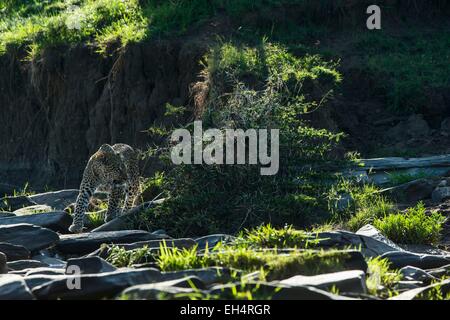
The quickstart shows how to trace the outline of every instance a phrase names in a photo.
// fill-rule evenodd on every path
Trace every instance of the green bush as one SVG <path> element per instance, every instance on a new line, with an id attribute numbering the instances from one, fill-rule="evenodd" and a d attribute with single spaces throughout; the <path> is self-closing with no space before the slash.
<path id="1" fill-rule="evenodd" d="M 417 206 L 409 209 L 404 213 L 391 214 L 386 216 L 383 218 L 379 218 L 374 221 L 374 226 L 380 230 L 383 234 L 391 240 L 397 243 L 408 244 L 436 244 L 441 237 L 442 225 L 446 218 L 436 211 L 435 211 L 430 214 L 426 214 L 424 205 L 421 201 Z"/>
<path id="2" fill-rule="evenodd" d="M 334 159 L 332 153 L 343 135 L 311 127 L 302 117 L 304 113 L 325 104 L 329 93 L 336 87 L 341 77 L 334 67 L 335 63 L 323 61 L 319 56 L 295 57 L 281 46 L 263 41 L 257 51 L 264 51 L 266 59 L 261 62 L 250 54 L 254 49 L 236 46 L 232 51 L 228 42 L 211 52 L 207 68 L 211 82 L 210 96 L 202 117 L 203 131 L 209 128 L 230 129 L 276 128 L 280 130 L 280 168 L 278 174 L 271 176 L 261 176 L 259 165 L 177 165 L 166 173 L 163 188 L 167 201 L 149 212 L 148 218 L 153 228 L 163 228 L 174 236 L 197 235 L 218 232 L 236 233 L 242 229 L 270 222 L 276 227 L 292 224 L 296 226 L 305 226 L 323 221 L 328 215 L 323 193 L 330 186 L 327 172 L 311 169 L 311 165 L 316 165 Z M 239 81 L 243 68 L 257 78 L 256 89 Z M 162 148 L 161 160 L 169 160 L 167 149 Z M 247 68 L 257 60 L 261 67 Z M 316 95 L 311 92 L 323 92 L 325 95 Z M 230 86 L 215 86 L 227 82 Z M 245 52 L 236 58 L 236 52 Z"/>

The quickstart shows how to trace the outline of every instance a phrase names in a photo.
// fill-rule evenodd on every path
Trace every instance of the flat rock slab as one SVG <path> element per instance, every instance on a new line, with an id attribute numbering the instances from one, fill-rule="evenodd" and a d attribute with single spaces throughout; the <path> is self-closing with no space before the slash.
<path id="1" fill-rule="evenodd" d="M 416 288 L 402 293 L 389 299 L 390 300 L 412 300 L 421 299 L 437 287 L 439 288 L 441 292 L 444 297 L 450 292 L 450 279 L 448 279 L 441 282 L 435 283 L 426 287 Z"/>
<path id="2" fill-rule="evenodd" d="M 62 211 L 60 212 L 55 212 L 39 213 L 27 215 L 11 217 L 7 218 L 0 218 L 0 225 L 8 225 L 13 224 L 26 223 L 50 229 L 54 231 L 61 232 L 68 232 L 68 229 L 72 222 L 72 217 L 67 213 Z"/>
<path id="3" fill-rule="evenodd" d="M 66 189 L 68 190 L 63 190 L 52 192 L 43 193 L 29 196 L 30 200 L 38 204 L 42 205 L 46 205 L 50 206 L 54 210 L 62 211 L 69 205 L 75 202 L 77 198 L 79 191 L 78 189 Z"/>
<path id="4" fill-rule="evenodd" d="M 403 249 L 389 241 L 384 241 L 382 238 L 371 233 L 365 234 L 358 234 L 346 231 L 333 231 L 331 232 L 323 232 L 311 234 L 311 236 L 315 236 L 320 240 L 317 246 L 321 248 L 361 248 L 361 253 L 366 257 L 376 257 L 387 252 L 396 251 L 403 251 Z"/>
<path id="5" fill-rule="evenodd" d="M 207 246 L 209 249 L 213 248 L 220 242 L 224 243 L 228 243 L 234 241 L 236 238 L 233 236 L 225 234 L 212 234 L 214 235 L 209 235 L 198 238 L 195 239 L 199 249 L 206 249 Z"/>
<path id="6" fill-rule="evenodd" d="M 33 260 L 17 260 L 19 261 L 8 262 L 7 265 L 10 270 L 20 270 L 32 268 L 48 267 L 48 265 L 39 261 Z"/>
<path id="7" fill-rule="evenodd" d="M 15 210 L 13 213 L 17 216 L 29 215 L 39 213 L 49 212 L 53 211 L 51 207 L 50 206 L 42 205 L 32 205 L 34 206 L 30 206 Z"/>
<path id="8" fill-rule="evenodd" d="M 177 271 L 167 272 L 163 272 L 162 274 L 166 280 L 173 280 L 187 277 L 194 276 L 202 281 L 206 285 L 210 285 L 216 283 L 221 283 L 228 282 L 232 280 L 232 273 L 236 273 L 234 274 L 238 276 L 243 273 L 238 270 L 233 270 L 228 268 L 216 267 L 208 267 L 210 268 L 190 269 Z"/>
<path id="9" fill-rule="evenodd" d="M 4 274 L 6 275 L 0 275 L 0 300 L 33 300 L 34 298 L 22 277 L 18 275 Z"/>
<path id="10" fill-rule="evenodd" d="M 29 259 L 30 257 L 30 251 L 24 247 L 19 245 L 15 245 L 8 243 L 0 242 L 0 252 L 2 252 L 7 256 L 7 260 L 10 261 L 22 260 Z"/>
<path id="11" fill-rule="evenodd" d="M 403 279 L 407 281 L 419 281 L 428 284 L 435 280 L 439 279 L 435 277 L 422 269 L 411 266 L 407 266 L 402 268 L 399 271 L 402 276 L 402 280 Z"/>
<path id="12" fill-rule="evenodd" d="M 95 256 L 90 256 L 92 257 L 75 258 L 67 260 L 66 271 L 67 274 L 71 274 L 75 270 L 81 274 L 92 274 L 110 272 L 114 271 L 118 269 L 103 259 Z"/>
<path id="13" fill-rule="evenodd" d="M 136 285 L 149 283 L 165 281 L 160 271 L 153 269 L 140 269 L 138 270 L 120 270 L 113 272 L 98 274 L 88 274 L 77 276 L 65 276 L 43 284 L 32 289 L 33 294 L 39 299 L 95 299 L 110 298 L 115 296 L 126 288 Z M 79 280 L 79 289 L 75 290 L 68 287 L 68 283 L 76 285 Z"/>
<path id="14" fill-rule="evenodd" d="M 4 197 L 0 199 L 0 210 L 5 210 L 14 211 L 21 208 L 35 205 L 38 203 L 36 203 L 26 196 L 16 196 L 14 197 Z"/>
<path id="15" fill-rule="evenodd" d="M 145 284 L 133 286 L 124 290 L 121 294 L 119 294 L 118 298 L 123 298 L 137 300 L 155 300 L 159 298 L 162 293 L 163 297 L 166 293 L 170 296 L 173 296 L 177 294 L 188 293 L 193 292 L 193 289 L 203 290 L 205 287 L 202 281 L 198 278 L 194 276 L 189 276 L 184 278 L 167 281 L 160 282 L 149 284 Z"/>
<path id="16" fill-rule="evenodd" d="M 427 269 L 438 268 L 450 264 L 450 256 L 431 255 L 425 254 L 417 254 L 409 252 L 388 252 L 381 256 L 382 259 L 387 258 L 391 263 L 392 268 L 400 269 L 407 266 L 411 266 L 422 269 Z"/>
<path id="17" fill-rule="evenodd" d="M 4 242 L 16 245 L 19 245 L 24 247 L 31 252 L 40 250 L 49 247 L 53 245 L 59 240 L 59 236 L 53 231 L 48 229 L 33 225 L 29 224 L 15 224 L 13 225 L 0 225 L 0 242 Z"/>
<path id="18" fill-rule="evenodd" d="M 99 249 L 102 244 L 120 244 L 151 240 L 157 240 L 167 238 L 167 236 L 161 235 L 155 235 L 148 232 L 137 230 L 125 230 L 121 231 L 111 231 L 105 232 L 87 233 L 66 235 L 62 235 L 61 238 L 56 247 L 58 251 L 64 254 L 86 254 Z"/>
<path id="19" fill-rule="evenodd" d="M 242 288 L 242 283 L 232 283 L 224 285 L 218 285 L 211 288 L 207 293 L 214 295 L 218 295 L 224 299 L 232 297 L 233 292 L 236 288 L 239 290 L 249 290 L 253 292 L 255 291 L 266 296 L 270 296 L 274 300 L 355 300 L 357 299 L 336 295 L 313 287 L 303 286 L 295 286 L 293 287 L 278 283 L 254 282 L 245 283 L 245 288 Z"/>
<path id="20" fill-rule="evenodd" d="M 52 268 L 65 268 L 66 264 L 66 261 L 64 261 L 55 257 L 50 256 L 41 252 L 39 254 L 32 256 L 32 259 L 35 260 L 39 261 L 48 265 Z"/>
<path id="21" fill-rule="evenodd" d="M 363 293 L 367 293 L 367 289 L 365 281 L 365 272 L 358 270 L 349 270 L 340 272 L 316 275 L 317 276 L 305 276 L 299 275 L 280 281 L 280 283 L 288 285 L 292 287 L 297 286 L 310 286 L 324 290 L 330 290 L 334 287 L 338 289 L 341 292 Z"/>

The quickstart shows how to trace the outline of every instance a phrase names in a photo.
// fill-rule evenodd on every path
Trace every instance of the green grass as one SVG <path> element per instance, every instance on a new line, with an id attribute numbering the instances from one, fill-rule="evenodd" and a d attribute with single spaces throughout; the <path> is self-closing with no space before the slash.
<path id="1" fill-rule="evenodd" d="M 345 269 L 344 265 L 347 258 L 347 253 L 338 250 L 318 251 L 307 250 L 305 251 L 295 251 L 289 254 L 279 254 L 275 251 L 271 250 L 258 251 L 254 249 L 246 247 L 237 247 L 219 246 L 209 251 L 207 251 L 201 255 L 197 255 L 196 248 L 188 249 L 167 248 L 162 247 L 158 256 L 157 261 L 159 268 L 164 271 L 171 271 L 212 266 L 216 266 L 239 269 L 248 272 L 258 271 L 262 269 L 266 271 L 268 280 L 279 279 L 283 279 L 297 274 L 312 275 L 336 271 L 340 271 Z"/>
<path id="2" fill-rule="evenodd" d="M 265 225 L 262 225 L 253 229 L 242 231 L 237 240 L 240 244 L 257 248 L 304 248 L 313 247 L 319 241 L 304 231 L 300 230 L 296 230 L 291 226 L 286 226 L 280 229 L 275 228 L 269 224 Z"/>
<path id="3" fill-rule="evenodd" d="M 332 223 L 340 225 L 351 231 L 355 231 L 367 224 L 372 224 L 375 219 L 386 216 L 394 211 L 394 203 L 379 193 L 379 188 L 370 184 L 364 184 L 362 185 L 348 179 L 342 179 L 328 189 L 326 196 L 329 208 L 332 213 Z M 341 211 L 336 209 L 334 204 L 342 194 L 348 194 L 352 200 L 349 207 Z"/>
<path id="4" fill-rule="evenodd" d="M 389 176 L 389 185 L 395 186 L 403 184 L 419 179 L 424 178 L 428 176 L 426 172 L 422 171 L 418 171 L 418 172 L 413 174 L 411 173 L 391 173 Z"/>
<path id="5" fill-rule="evenodd" d="M 402 277 L 398 270 L 394 270 L 390 268 L 390 262 L 386 259 L 382 259 L 379 257 L 375 257 L 377 258 L 372 258 L 367 261 L 368 267 L 366 282 L 369 293 L 375 296 L 378 296 L 386 298 L 398 294 L 394 289 L 395 284 L 400 281 Z"/>
<path id="6" fill-rule="evenodd" d="M 398 35 L 392 35 L 387 32 L 367 33 L 362 34 L 361 38 L 355 42 L 355 49 L 364 52 L 366 59 L 364 63 L 366 70 L 378 79 L 376 86 L 384 91 L 391 109 L 401 112 L 407 112 L 425 110 L 430 97 L 424 95 L 424 91 L 442 90 L 450 85 L 450 67 L 448 63 L 450 56 L 450 31 L 446 29 L 436 32 L 412 28 L 408 32 Z"/>
<path id="7" fill-rule="evenodd" d="M 385 236 L 396 243 L 407 244 L 436 244 L 441 237 L 442 225 L 446 218 L 436 211 L 435 211 L 430 214 L 425 213 L 425 207 L 421 201 L 417 206 L 409 209 L 404 213 L 391 214 L 384 217 L 375 219 L 374 226 L 380 230 Z"/>

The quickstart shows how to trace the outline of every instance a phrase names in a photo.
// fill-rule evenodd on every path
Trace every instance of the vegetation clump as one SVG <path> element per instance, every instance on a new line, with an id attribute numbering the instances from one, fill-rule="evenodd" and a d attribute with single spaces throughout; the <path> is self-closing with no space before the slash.
<path id="1" fill-rule="evenodd" d="M 441 237 L 442 225 L 446 218 L 436 211 L 427 214 L 424 203 L 420 202 L 414 207 L 410 208 L 404 213 L 391 214 L 381 218 L 377 218 L 374 222 L 374 226 L 380 230 L 383 234 L 391 240 L 397 243 L 408 244 L 436 244 Z"/>

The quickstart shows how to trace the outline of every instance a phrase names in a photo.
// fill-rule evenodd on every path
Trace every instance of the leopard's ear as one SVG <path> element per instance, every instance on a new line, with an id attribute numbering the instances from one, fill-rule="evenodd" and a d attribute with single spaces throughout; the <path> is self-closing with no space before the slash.
<path id="1" fill-rule="evenodd" d="M 99 151 L 106 153 L 114 153 L 114 151 L 112 147 L 108 144 L 103 144 L 99 149 Z"/>

